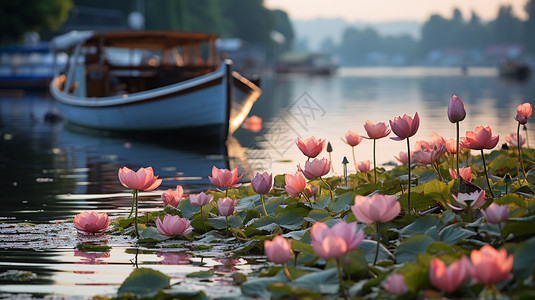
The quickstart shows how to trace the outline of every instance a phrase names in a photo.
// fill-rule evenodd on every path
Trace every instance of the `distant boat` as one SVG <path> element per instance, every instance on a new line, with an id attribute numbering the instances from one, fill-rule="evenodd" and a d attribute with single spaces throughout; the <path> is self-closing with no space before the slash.
<path id="1" fill-rule="evenodd" d="M 338 66 L 335 59 L 331 56 L 326 54 L 309 52 L 288 52 L 281 55 L 278 60 L 276 70 L 279 73 L 294 73 L 317 74 L 322 74 L 329 75 L 335 73 Z"/>
<path id="2" fill-rule="evenodd" d="M 228 60 L 221 62 L 216 52 L 215 43 L 218 37 L 212 34 L 157 31 L 134 31 L 100 32 L 72 32 L 55 38 L 50 42 L 54 51 L 68 51 L 70 55 L 66 73 L 56 76 L 50 85 L 51 94 L 56 99 L 63 117 L 72 125 L 102 130 L 140 133 L 145 132 L 171 132 L 193 137 L 208 137 L 224 140 L 236 130 L 247 116 L 252 106 L 262 92 L 258 87 L 231 69 L 232 63 Z"/>
<path id="3" fill-rule="evenodd" d="M 529 78 L 531 74 L 531 69 L 529 65 L 525 63 L 519 61 L 511 60 L 505 60 L 500 63 L 499 68 L 499 74 L 501 77 L 518 80 L 525 80 Z"/>
<path id="4" fill-rule="evenodd" d="M 53 55 L 50 51 L 49 46 L 47 42 L 39 42 L 41 43 L 4 47 L 0 48 L 0 89 L 46 89 L 54 74 L 53 69 Z"/>

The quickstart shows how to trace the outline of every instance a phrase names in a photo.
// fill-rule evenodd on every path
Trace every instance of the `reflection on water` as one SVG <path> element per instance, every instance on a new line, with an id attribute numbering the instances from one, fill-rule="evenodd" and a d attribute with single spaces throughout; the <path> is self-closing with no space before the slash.
<path id="1" fill-rule="evenodd" d="M 284 74 L 263 80 L 263 96 L 250 113 L 263 117 L 264 129 L 256 135 L 241 131 L 236 134 L 242 144 L 259 152 L 259 157 L 268 157 L 267 168 L 277 174 L 295 172 L 297 163 L 304 163 L 304 158 L 295 145 L 296 137 L 306 138 L 313 135 L 331 142 L 333 149 L 332 158 L 336 175 L 342 174 L 342 162 L 344 155 L 351 159 L 351 148 L 340 139 L 348 129 L 365 136 L 363 125 L 367 120 L 374 122 L 387 122 L 397 116 L 407 114 L 413 116 L 417 111 L 421 119 L 419 132 L 410 140 L 428 140 L 434 132 L 448 138 L 455 137 L 455 127 L 447 118 L 447 106 L 451 95 L 456 94 L 465 102 L 468 115 L 460 126 L 462 134 L 480 125 L 487 125 L 502 137 L 516 130 L 517 123 L 514 119 L 517 104 L 535 99 L 534 79 L 521 83 L 499 79 L 496 68 L 468 68 L 468 75 L 464 76 L 459 68 L 385 68 L 358 68 L 342 69 L 334 76 L 330 77 Z M 395 161 L 394 155 L 406 150 L 406 144 L 388 139 L 382 139 L 377 142 L 377 159 L 379 163 Z M 355 148 L 357 160 L 372 160 L 372 141 L 365 140 Z M 533 134 L 533 129 L 528 122 L 529 134 Z M 504 137 L 499 143 L 505 142 Z"/>
<path id="2" fill-rule="evenodd" d="M 239 129 L 228 145 L 196 144 L 173 137 L 147 139 L 137 137 L 107 136 L 70 130 L 62 124 L 44 123 L 44 115 L 55 106 L 47 95 L 32 95 L 25 97 L 0 97 L 0 220 L 9 222 L 0 225 L 0 274 L 12 270 L 30 271 L 38 275 L 30 284 L 0 278 L 0 292 L 67 295 L 114 295 L 119 285 L 136 266 L 160 270 L 172 278 L 172 282 L 198 289 L 207 289 L 209 296 L 238 295 L 239 289 L 231 284 L 230 273 L 237 271 L 245 273 L 256 267 L 252 260 L 237 259 L 219 248 L 196 255 L 183 245 L 162 249 L 136 248 L 130 238 L 107 235 L 91 238 L 78 236 L 71 223 L 45 223 L 66 220 L 84 210 L 107 212 L 112 217 L 130 212 L 131 194 L 121 186 L 117 178 L 118 169 L 123 166 L 134 168 L 151 166 L 164 181 L 159 191 L 142 193 L 140 204 L 142 211 L 159 210 L 163 206 L 158 195 L 163 190 L 182 184 L 187 193 L 209 188 L 208 176 L 213 165 L 219 168 L 240 167 L 240 172 L 248 172 L 243 178 L 248 179 L 253 171 L 271 171 L 277 174 L 295 172 L 297 164 L 306 161 L 295 145 L 296 139 L 314 136 L 327 139 L 333 146 L 334 174 L 342 174 L 341 162 L 344 156 L 351 158 L 351 148 L 340 140 L 348 129 L 364 135 L 364 121 L 385 122 L 399 115 L 419 113 L 421 120 L 420 130 L 412 140 L 429 139 L 434 132 L 449 138 L 454 138 L 455 128 L 447 119 L 446 111 L 450 96 L 455 93 L 465 101 L 468 115 L 461 125 L 461 131 L 472 130 L 479 125 L 489 125 L 504 143 L 505 135 L 516 130 L 515 112 L 518 104 L 535 99 L 535 87 L 533 80 L 522 84 L 500 80 L 495 69 L 485 68 L 469 69 L 466 77 L 456 68 L 357 68 L 340 70 L 338 74 L 328 77 L 291 74 L 266 76 L 262 81 L 263 95 L 250 112 L 263 118 L 263 129 L 257 133 Z M 405 149 L 406 144 L 382 138 L 377 144 L 378 162 L 383 163 L 394 160 L 393 156 Z M 73 249 L 80 242 L 103 243 L 113 247 L 109 252 L 82 252 Z M 372 160 L 372 142 L 365 140 L 356 149 L 357 160 Z M 186 277 L 189 272 L 212 271 L 219 276 L 209 283 Z M 26 221 L 33 222 L 35 226 L 14 224 Z M 534 131 L 528 122 L 530 137 Z"/>

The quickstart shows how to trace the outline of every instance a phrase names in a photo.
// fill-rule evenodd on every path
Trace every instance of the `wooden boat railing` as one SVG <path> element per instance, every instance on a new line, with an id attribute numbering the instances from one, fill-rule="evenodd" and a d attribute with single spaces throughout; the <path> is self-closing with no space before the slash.
<path id="1" fill-rule="evenodd" d="M 86 88 L 87 97 L 103 97 L 113 95 L 138 92 L 151 89 L 162 87 L 204 75 L 212 72 L 216 70 L 215 66 L 208 65 L 188 66 L 175 66 L 171 65 L 151 66 L 119 66 L 107 64 L 93 64 L 86 66 Z"/>

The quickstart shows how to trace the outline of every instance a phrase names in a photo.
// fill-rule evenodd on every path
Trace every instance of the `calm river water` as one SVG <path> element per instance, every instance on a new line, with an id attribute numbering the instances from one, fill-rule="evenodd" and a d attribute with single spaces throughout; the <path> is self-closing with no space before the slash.
<path id="1" fill-rule="evenodd" d="M 117 170 L 124 165 L 134 168 L 151 165 L 164 181 L 160 190 L 183 185 L 186 192 L 197 192 L 209 186 L 208 176 L 213 165 L 220 168 L 238 166 L 248 179 L 251 172 L 268 170 L 277 174 L 295 172 L 297 164 L 306 161 L 295 145 L 298 136 L 302 139 L 313 136 L 331 141 L 334 176 L 342 173 L 341 161 L 345 155 L 351 162 L 351 148 L 340 140 L 348 129 L 365 136 L 363 125 L 366 121 L 387 122 L 398 115 L 419 113 L 421 120 L 420 129 L 412 141 L 428 140 L 434 132 L 448 138 L 454 138 L 456 126 L 448 122 L 446 112 L 450 96 L 456 93 L 465 103 L 468 115 L 461 125 L 462 134 L 480 125 L 491 126 L 493 133 L 500 135 L 500 143 L 505 142 L 505 135 L 516 130 L 515 112 L 518 104 L 535 99 L 535 80 L 524 82 L 505 81 L 499 78 L 495 68 L 473 68 L 464 76 L 458 68 L 413 68 L 363 68 L 341 69 L 335 76 L 267 75 L 262 78 L 263 94 L 250 112 L 263 118 L 263 129 L 256 134 L 240 128 L 227 145 L 196 144 L 173 137 L 157 140 L 110 136 L 76 131 L 61 124 L 45 122 L 44 115 L 55 107 L 48 94 L 27 94 L 23 97 L 0 95 L 0 298 L 7 293 L 27 293 L 36 296 L 71 296 L 114 295 L 119 285 L 137 265 L 154 268 L 171 276 L 174 282 L 191 280 L 190 289 L 206 289 L 209 296 L 239 295 L 239 288 L 224 279 L 208 282 L 186 279 L 185 275 L 196 270 L 215 270 L 224 274 L 237 270 L 245 274 L 259 264 L 256 257 L 245 257 L 239 260 L 226 260 L 230 253 L 211 251 L 204 257 L 193 256 L 179 246 L 165 251 L 136 248 L 130 239 L 122 237 L 105 237 L 95 242 L 113 246 L 111 251 L 89 256 L 72 248 L 85 239 L 76 235 L 71 223 L 61 223 L 86 209 L 107 212 L 113 217 L 130 212 L 131 196 L 117 180 Z M 387 139 L 377 141 L 377 159 L 380 164 L 395 161 L 393 156 L 404 150 L 407 144 Z M 141 197 L 142 210 L 161 209 L 158 192 Z M 357 160 L 372 160 L 372 141 L 364 140 L 356 149 Z M 30 271 L 38 275 L 31 282 L 23 282 L 9 279 L 9 270 Z M 529 139 L 533 136 L 535 129 L 528 123 Z"/>

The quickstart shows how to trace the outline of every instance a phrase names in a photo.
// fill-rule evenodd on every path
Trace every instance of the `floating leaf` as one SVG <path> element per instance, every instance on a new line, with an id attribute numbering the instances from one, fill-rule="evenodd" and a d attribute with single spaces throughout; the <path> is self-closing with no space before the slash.
<path id="1" fill-rule="evenodd" d="M 451 245 L 455 244 L 459 240 L 468 238 L 472 236 L 476 235 L 476 233 L 472 231 L 462 228 L 461 229 L 458 222 L 457 224 L 453 224 L 446 227 L 442 229 L 439 233 L 439 239 L 440 241 L 445 243 Z"/>
<path id="2" fill-rule="evenodd" d="M 426 253 L 426 248 L 432 243 L 436 241 L 427 235 L 422 234 L 418 234 L 410 237 L 401 243 L 394 254 L 397 262 L 398 263 L 416 262 L 416 255 L 419 254 Z"/>
<path id="3" fill-rule="evenodd" d="M 418 219 L 413 222 L 400 230 L 400 235 L 404 236 L 411 236 L 417 234 L 423 233 L 431 227 L 436 226 L 440 226 L 443 224 L 439 215 L 430 214 Z"/>
<path id="4" fill-rule="evenodd" d="M 302 216 L 292 211 L 287 211 L 280 213 L 276 216 L 275 220 L 278 225 L 287 229 L 292 230 L 300 229 L 302 224 L 304 220 Z"/>
<path id="5" fill-rule="evenodd" d="M 377 246 L 377 242 L 376 241 L 368 240 L 363 240 L 357 249 L 363 252 L 366 258 L 366 259 L 369 263 L 373 263 L 374 261 Z M 377 261 L 386 260 L 393 260 L 393 256 L 387 248 L 385 248 L 383 244 L 380 244 L 379 248 L 379 252 Z"/>
<path id="6" fill-rule="evenodd" d="M 127 293 L 132 293 L 138 296 L 147 296 L 149 297 L 156 294 L 159 290 L 168 287 L 170 283 L 170 278 L 164 274 L 158 271 L 152 269 L 144 268 L 140 268 L 133 271 L 125 280 L 121 285 L 117 293 L 120 295 Z"/>
<path id="7" fill-rule="evenodd" d="M 319 221 L 323 220 L 327 218 L 332 218 L 331 214 L 328 212 L 324 210 L 320 209 L 314 209 L 309 212 L 307 217 L 305 217 L 305 220 L 313 223 Z"/>
<path id="8" fill-rule="evenodd" d="M 535 262 L 535 255 L 532 254 L 535 253 L 535 236 L 523 242 L 516 244 L 509 244 L 505 245 L 505 247 L 509 253 L 513 253 L 514 257 L 512 272 L 514 273 L 514 277 L 521 280 L 527 279 L 531 275 L 534 268 Z"/>
<path id="9" fill-rule="evenodd" d="M 353 200 L 354 202 L 353 192 L 346 192 L 346 193 L 339 195 L 335 201 L 331 201 L 328 206 L 331 211 L 337 213 L 349 210 L 350 206 L 350 205 L 354 204 Z"/>
<path id="10" fill-rule="evenodd" d="M 211 218 L 207 219 L 208 224 L 218 229 L 226 229 L 227 227 L 227 221 L 226 217 L 222 216 L 221 217 Z M 232 215 L 234 216 L 229 216 L 228 222 L 230 228 L 238 228 L 242 226 L 243 224 L 241 219 L 237 216 Z"/>
<path id="11" fill-rule="evenodd" d="M 255 221 L 254 225 L 257 229 L 271 232 L 278 226 L 276 222 L 275 217 L 269 216 L 264 216 L 262 217 L 256 221 Z"/>
<path id="12" fill-rule="evenodd" d="M 186 277 L 191 278 L 210 278 L 214 276 L 214 272 L 212 271 L 196 271 L 198 272 L 193 272 L 186 275 Z"/>

